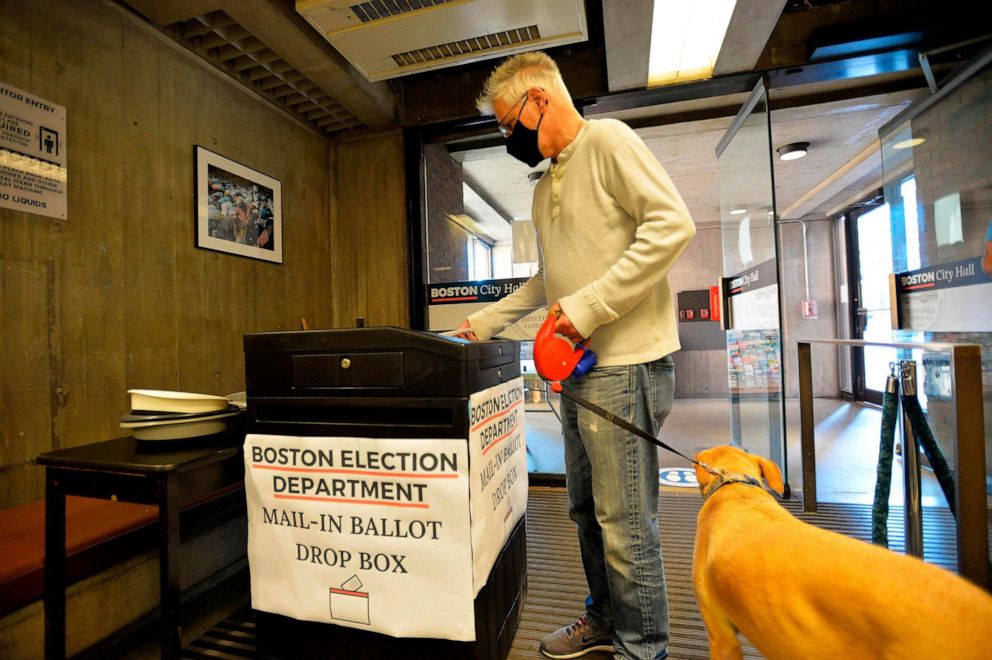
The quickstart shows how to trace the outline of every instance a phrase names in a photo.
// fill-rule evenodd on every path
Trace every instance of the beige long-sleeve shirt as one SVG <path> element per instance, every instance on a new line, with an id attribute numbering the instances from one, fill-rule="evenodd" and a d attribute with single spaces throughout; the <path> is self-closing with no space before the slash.
<path id="1" fill-rule="evenodd" d="M 587 345 L 596 352 L 599 366 L 638 364 L 664 357 L 680 348 L 673 299 L 666 275 L 694 235 L 695 227 L 685 204 L 662 166 L 632 129 L 616 119 L 587 120 L 574 140 L 564 149 L 534 190 L 533 218 L 540 249 L 539 271 L 513 294 L 468 317 L 477 336 L 489 339 L 519 318 L 549 302 L 559 302 L 580 335 L 590 338 Z"/>

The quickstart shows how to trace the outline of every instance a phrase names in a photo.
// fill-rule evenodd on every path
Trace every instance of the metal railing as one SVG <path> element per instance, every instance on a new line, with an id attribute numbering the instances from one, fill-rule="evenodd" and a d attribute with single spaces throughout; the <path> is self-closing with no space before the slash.
<path id="1" fill-rule="evenodd" d="M 955 453 L 954 469 L 957 516 L 956 533 L 958 574 L 987 589 L 991 588 L 990 575 L 983 398 L 981 363 L 981 346 L 976 344 L 930 343 L 910 343 L 833 339 L 804 339 L 798 341 L 802 471 L 803 475 L 803 511 L 816 512 L 816 479 L 811 352 L 811 344 L 857 347 L 875 346 L 879 347 L 943 352 L 951 355 L 950 370 L 954 399 L 951 424 L 951 440 Z M 909 495 L 905 503 L 907 551 L 922 557 L 922 544 L 911 541 L 922 537 L 922 511 L 920 497 Z M 919 484 L 919 465 L 916 459 L 916 444 L 911 435 L 904 447 L 904 477 L 906 484 Z"/>

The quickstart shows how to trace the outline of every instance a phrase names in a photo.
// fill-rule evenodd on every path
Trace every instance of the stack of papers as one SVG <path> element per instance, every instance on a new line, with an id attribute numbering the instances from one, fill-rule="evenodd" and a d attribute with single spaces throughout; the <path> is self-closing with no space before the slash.
<path id="1" fill-rule="evenodd" d="M 137 440 L 156 441 L 196 438 L 220 433 L 226 430 L 231 418 L 241 412 L 241 407 L 229 401 L 226 397 L 204 394 L 173 391 L 134 389 L 128 391 L 131 409 L 122 416 L 121 427 L 129 430 Z"/>

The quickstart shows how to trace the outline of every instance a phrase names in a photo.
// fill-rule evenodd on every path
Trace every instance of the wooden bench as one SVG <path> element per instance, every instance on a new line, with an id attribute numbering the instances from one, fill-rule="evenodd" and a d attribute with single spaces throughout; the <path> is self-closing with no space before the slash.
<path id="1" fill-rule="evenodd" d="M 123 561 L 157 547 L 158 521 L 158 506 L 71 496 L 66 497 L 66 584 L 73 584 Z M 0 510 L 0 617 L 42 598 L 44 589 L 45 501 L 43 499 Z M 202 530 L 238 515 L 244 515 L 244 484 L 234 484 L 181 506 L 180 522 L 182 537 L 195 536 Z"/>

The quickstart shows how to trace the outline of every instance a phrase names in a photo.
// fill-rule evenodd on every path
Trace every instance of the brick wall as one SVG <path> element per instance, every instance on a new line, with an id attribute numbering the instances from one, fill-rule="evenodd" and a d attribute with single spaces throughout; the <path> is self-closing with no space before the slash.
<path id="1" fill-rule="evenodd" d="M 992 218 L 992 131 L 992 71 L 986 70 L 950 94 L 911 122 L 912 137 L 927 140 L 912 150 L 912 172 L 916 178 L 922 265 L 933 265 L 984 255 L 985 235 Z M 980 343 L 983 347 L 982 371 L 985 426 L 987 474 L 992 475 L 992 332 L 954 333 L 925 333 L 926 341 Z M 938 246 L 935 228 L 934 205 L 936 200 L 953 193 L 960 194 L 963 242 Z M 932 397 L 927 401 L 929 423 L 949 462 L 954 463 L 952 413 L 953 399 Z M 904 177 L 901 172 L 894 177 L 887 172 L 887 196 L 890 187 Z M 923 378 L 922 372 L 917 375 L 922 388 Z"/>
<path id="2" fill-rule="evenodd" d="M 978 256 L 985 252 L 984 236 L 992 217 L 992 162 L 989 137 L 992 133 L 992 70 L 968 82 L 920 116 L 912 120 L 912 134 L 914 138 L 925 138 L 925 142 L 913 148 L 913 167 L 916 179 L 918 204 L 920 215 L 920 241 L 924 251 L 922 265 L 943 263 Z M 935 228 L 934 205 L 936 200 L 953 193 L 960 193 L 963 242 L 938 247 Z"/>
<path id="3" fill-rule="evenodd" d="M 463 228 L 448 219 L 449 214 L 456 215 L 464 213 L 462 166 L 449 155 L 443 144 L 431 144 L 424 147 L 426 174 L 427 245 L 428 275 L 431 283 L 468 280 L 467 246 L 469 235 Z"/>

